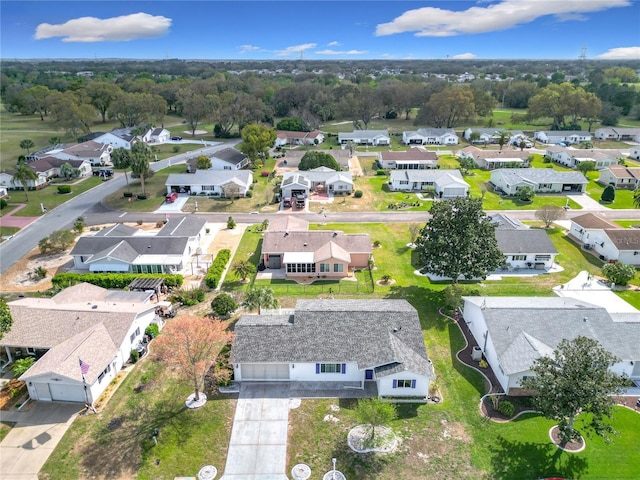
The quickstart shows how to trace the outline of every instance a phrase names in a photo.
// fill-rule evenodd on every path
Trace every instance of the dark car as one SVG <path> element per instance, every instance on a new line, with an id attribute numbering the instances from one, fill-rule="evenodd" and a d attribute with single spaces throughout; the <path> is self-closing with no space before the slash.
<path id="1" fill-rule="evenodd" d="M 180 136 L 174 136 L 170 138 L 172 139 L 170 140 L 175 141 L 181 141 L 183 138 Z"/>

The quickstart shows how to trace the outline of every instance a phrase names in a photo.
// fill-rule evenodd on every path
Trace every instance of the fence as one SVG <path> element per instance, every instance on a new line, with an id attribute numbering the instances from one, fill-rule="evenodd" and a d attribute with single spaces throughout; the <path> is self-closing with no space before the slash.
<path id="1" fill-rule="evenodd" d="M 374 288 L 373 284 L 349 282 L 339 282 L 341 283 L 323 284 L 313 284 L 305 285 L 293 283 L 289 284 L 273 284 L 269 286 L 276 295 L 302 295 L 306 296 L 315 295 L 324 295 L 328 296 L 337 295 L 347 295 L 370 294 L 374 293 Z"/>

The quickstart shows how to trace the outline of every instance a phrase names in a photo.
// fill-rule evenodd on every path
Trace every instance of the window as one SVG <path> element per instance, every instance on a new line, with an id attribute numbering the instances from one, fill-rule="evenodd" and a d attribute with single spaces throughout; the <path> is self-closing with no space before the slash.
<path id="1" fill-rule="evenodd" d="M 549 255 L 536 255 L 535 257 L 535 261 L 547 261 L 551 260 L 551 256 Z"/>
<path id="2" fill-rule="evenodd" d="M 320 364 L 316 364 L 316 373 L 346 373 L 346 364 L 334 363 L 324 363 Z"/>
<path id="3" fill-rule="evenodd" d="M 315 273 L 316 269 L 315 264 L 286 264 L 287 273 Z"/>
<path id="4" fill-rule="evenodd" d="M 512 258 L 513 261 L 522 261 L 526 260 L 526 255 L 513 255 Z"/>
<path id="5" fill-rule="evenodd" d="M 398 183 L 401 185 L 408 185 L 409 181 L 408 183 L 408 180 L 402 180 Z"/>
<path id="6" fill-rule="evenodd" d="M 400 379 L 402 380 L 397 380 L 397 388 L 411 388 L 411 380 L 404 380 Z"/>
<path id="7" fill-rule="evenodd" d="M 320 263 L 320 272 L 323 273 L 328 273 L 331 271 L 330 268 L 330 264 L 328 263 Z"/>
<path id="8" fill-rule="evenodd" d="M 215 186 L 213 185 L 201 185 L 201 190 L 204 191 L 213 191 L 215 190 Z"/>
<path id="9" fill-rule="evenodd" d="M 343 273 L 344 269 L 344 265 L 342 264 L 334 264 L 334 273 Z"/>

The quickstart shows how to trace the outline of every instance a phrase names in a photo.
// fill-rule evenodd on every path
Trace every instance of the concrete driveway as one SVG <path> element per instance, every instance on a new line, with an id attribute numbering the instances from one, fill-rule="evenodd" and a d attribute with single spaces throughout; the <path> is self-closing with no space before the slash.
<path id="1" fill-rule="evenodd" d="M 52 402 L 36 402 L 27 412 L 1 412 L 0 419 L 4 422 L 16 422 L 16 424 L 2 441 L 0 445 L 0 477 L 4 480 L 38 480 L 38 473 L 73 421 L 76 414 L 84 409 L 83 405 L 70 403 Z"/>
<path id="2" fill-rule="evenodd" d="M 286 463 L 289 399 L 289 385 L 285 383 L 248 383 L 242 382 L 239 398 L 237 403 L 224 473 L 221 480 L 287 480 Z"/>

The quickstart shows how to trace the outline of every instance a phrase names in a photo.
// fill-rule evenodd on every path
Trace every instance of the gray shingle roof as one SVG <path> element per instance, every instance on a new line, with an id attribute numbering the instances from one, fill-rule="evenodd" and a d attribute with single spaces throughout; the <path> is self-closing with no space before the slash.
<path id="1" fill-rule="evenodd" d="M 406 300 L 298 300 L 294 315 L 265 316 L 245 315 L 236 323 L 234 344 L 232 350 L 232 361 L 244 363 L 263 362 L 356 362 L 361 369 L 390 365 L 394 368 L 413 371 L 425 375 L 432 376 L 432 368 L 427 356 L 417 311 Z"/>
<path id="2" fill-rule="evenodd" d="M 505 254 L 557 254 L 558 252 L 544 230 L 536 229 L 503 229 L 497 228 L 495 232 L 498 248 Z"/>
<path id="3" fill-rule="evenodd" d="M 125 242 L 134 251 L 138 254 L 155 255 L 183 255 L 188 241 L 188 237 L 148 236 L 120 237 L 111 237 L 107 236 L 97 237 L 81 237 L 76 244 L 70 253 L 72 255 L 95 255 L 107 249 L 112 248 L 121 242 Z"/>
<path id="4" fill-rule="evenodd" d="M 501 174 L 510 185 L 517 184 L 524 180 L 534 183 L 557 183 L 586 184 L 589 182 L 582 173 L 575 171 L 558 171 L 551 168 L 511 168 L 507 169 L 496 169 L 491 174 Z"/>
<path id="5" fill-rule="evenodd" d="M 119 223 L 110 227 L 104 228 L 95 234 L 94 236 L 117 236 L 121 237 L 132 236 L 139 233 L 139 229 Z"/>
<path id="6" fill-rule="evenodd" d="M 296 179 L 291 181 L 301 182 L 301 178 L 314 183 L 329 182 L 339 180 L 338 176 L 342 176 L 344 181 L 352 182 L 352 176 L 351 172 L 343 171 L 337 172 L 334 170 L 328 168 L 321 170 L 316 169 L 307 171 L 287 172 L 283 172 L 283 178 L 282 185 L 288 185 L 289 179 Z"/>
<path id="7" fill-rule="evenodd" d="M 605 231 L 606 234 L 619 251 L 640 251 L 640 230 L 636 229 L 610 229 Z"/>
<path id="8" fill-rule="evenodd" d="M 346 139 L 369 139 L 381 136 L 389 137 L 388 130 L 357 130 L 352 132 L 338 132 L 339 140 Z"/>
<path id="9" fill-rule="evenodd" d="M 274 232 L 268 231 L 264 234 L 263 241 L 262 252 L 272 254 L 288 252 L 314 252 L 330 242 L 334 243 L 350 253 L 371 253 L 371 240 L 369 234 L 344 234 L 343 232 L 321 231 L 304 231 L 282 232 Z"/>
<path id="10" fill-rule="evenodd" d="M 400 160 L 411 161 L 409 160 L 432 161 L 437 161 L 438 157 L 436 152 L 417 148 L 411 148 L 406 151 L 391 151 L 381 152 L 380 155 L 381 159 L 385 161 Z"/>
<path id="11" fill-rule="evenodd" d="M 231 164 L 236 165 L 241 163 L 247 160 L 247 156 L 243 153 L 233 148 L 227 148 L 216 152 L 212 154 L 211 158 L 217 158 Z"/>
<path id="12" fill-rule="evenodd" d="M 490 216 L 491 222 L 497 224 L 496 229 L 527 229 L 529 228 L 517 219 L 502 213 L 498 213 Z"/>
<path id="13" fill-rule="evenodd" d="M 244 185 L 248 185 L 252 183 L 253 179 L 252 172 L 248 170 L 238 170 L 234 171 L 228 170 L 197 170 L 192 174 L 170 174 L 165 182 L 165 186 L 187 185 L 222 185 L 234 179 L 236 179 Z"/>

